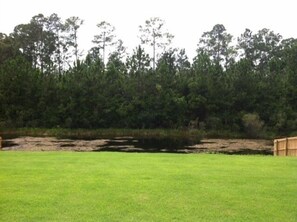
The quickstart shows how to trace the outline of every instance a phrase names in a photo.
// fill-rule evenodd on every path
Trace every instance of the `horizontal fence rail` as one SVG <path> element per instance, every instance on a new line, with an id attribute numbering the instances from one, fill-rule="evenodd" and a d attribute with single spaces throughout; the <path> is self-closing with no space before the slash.
<path id="1" fill-rule="evenodd" d="M 275 139 L 274 142 L 274 156 L 297 156 L 297 137 L 288 137 L 290 138 Z"/>

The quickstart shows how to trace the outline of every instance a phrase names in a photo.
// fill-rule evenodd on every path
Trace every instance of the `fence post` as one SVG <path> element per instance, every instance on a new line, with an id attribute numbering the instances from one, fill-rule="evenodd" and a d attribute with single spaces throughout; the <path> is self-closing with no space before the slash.
<path id="1" fill-rule="evenodd" d="M 288 138 L 286 138 L 285 143 L 285 156 L 288 156 Z"/>
<path id="2" fill-rule="evenodd" d="M 274 156 L 278 156 L 278 140 L 274 140 Z"/>

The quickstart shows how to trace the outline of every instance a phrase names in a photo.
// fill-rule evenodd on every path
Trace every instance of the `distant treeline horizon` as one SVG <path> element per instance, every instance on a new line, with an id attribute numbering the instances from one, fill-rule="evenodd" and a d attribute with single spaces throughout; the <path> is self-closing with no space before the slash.
<path id="1" fill-rule="evenodd" d="M 31 127 L 100 128 L 191 128 L 207 130 L 228 130 L 236 132 L 245 132 L 255 137 L 267 132 L 282 133 L 291 133 L 297 130 L 297 38 L 283 39 L 281 35 L 264 28 L 255 33 L 248 29 L 238 38 L 235 45 L 232 37 L 222 24 L 217 24 L 209 31 L 204 32 L 198 43 L 194 60 L 190 62 L 184 49 L 173 48 L 170 41 L 175 37 L 164 29 L 164 20 L 152 17 L 139 27 L 141 44 L 135 47 L 132 54 L 127 54 L 123 42 L 114 35 L 115 28 L 109 23 L 104 21 L 98 24 L 98 34 L 93 38 L 94 47 L 89 50 L 86 56 L 82 58 L 77 41 L 77 34 L 84 21 L 77 17 L 71 17 L 62 22 L 56 13 L 46 17 L 40 14 L 33 17 L 29 23 L 17 25 L 10 35 L 0 34 L 0 127 Z M 146 53 L 149 48 L 153 54 Z"/>

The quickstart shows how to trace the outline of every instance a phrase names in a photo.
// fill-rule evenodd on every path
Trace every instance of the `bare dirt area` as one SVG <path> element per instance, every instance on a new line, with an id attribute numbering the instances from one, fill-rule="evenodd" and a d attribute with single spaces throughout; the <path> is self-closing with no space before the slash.
<path id="1" fill-rule="evenodd" d="M 239 154 L 272 154 L 273 150 L 273 142 L 269 140 L 249 139 L 204 139 L 206 140 L 202 140 L 200 144 L 198 144 L 191 146 L 190 147 L 194 149 L 202 151 L 204 150 L 205 151 L 213 153 L 218 153 Z"/>
<path id="2" fill-rule="evenodd" d="M 133 152 L 160 152 L 183 153 L 214 153 L 237 154 L 258 154 L 271 155 L 273 151 L 273 145 L 272 141 L 268 140 L 240 139 L 203 139 L 199 144 L 186 142 L 166 140 L 146 139 L 139 139 L 131 137 L 125 137 L 109 139 L 82 140 L 60 139 L 53 137 L 21 137 L 12 139 L 4 140 L 2 150 L 7 151 L 83 151 L 110 151 Z"/>
<path id="3" fill-rule="evenodd" d="M 106 144 L 106 140 L 102 139 L 96 140 L 80 140 L 62 139 L 58 139 L 54 137 L 19 137 L 21 138 L 16 138 L 3 141 L 3 150 L 28 151 L 93 151 L 99 146 Z"/>

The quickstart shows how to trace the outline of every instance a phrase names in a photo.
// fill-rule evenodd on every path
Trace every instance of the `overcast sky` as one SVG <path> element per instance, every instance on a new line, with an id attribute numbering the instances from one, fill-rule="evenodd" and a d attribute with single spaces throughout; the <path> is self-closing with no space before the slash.
<path id="1" fill-rule="evenodd" d="M 165 20 L 165 26 L 171 34 L 175 35 L 173 45 L 179 48 L 185 48 L 190 60 L 194 56 L 198 41 L 204 31 L 210 31 L 215 24 L 223 24 L 229 33 L 236 37 L 243 33 L 246 27 L 255 32 L 263 28 L 268 28 L 281 35 L 285 38 L 293 37 L 297 39 L 297 25 L 296 0 L 229 0 L 153 0 L 85 0 L 81 1 L 59 0 L 0 0 L 0 31 L 7 34 L 11 33 L 16 25 L 24 23 L 28 23 L 33 16 L 41 13 L 47 16 L 53 13 L 57 13 L 63 20 L 71 16 L 77 16 L 84 20 L 84 24 L 79 31 L 79 45 L 80 49 L 88 50 L 93 46 L 91 41 L 96 33 L 96 24 L 102 21 L 107 21 L 116 27 L 116 33 L 118 37 L 124 41 L 124 45 L 128 47 L 128 52 L 131 52 L 140 42 L 138 38 L 138 26 L 144 24 L 144 21 L 152 17 L 159 17 Z"/>

